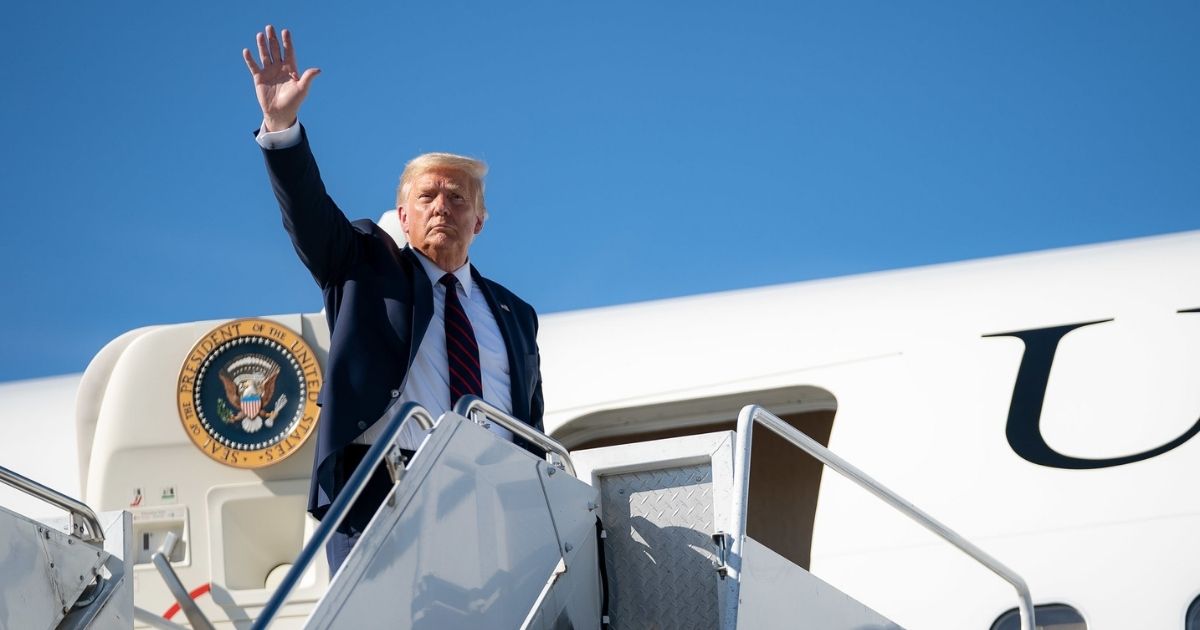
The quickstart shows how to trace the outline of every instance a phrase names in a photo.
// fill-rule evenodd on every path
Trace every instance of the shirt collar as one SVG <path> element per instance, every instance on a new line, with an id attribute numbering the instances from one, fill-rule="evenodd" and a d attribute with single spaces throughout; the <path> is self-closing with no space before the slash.
<path id="1" fill-rule="evenodd" d="M 436 285 L 447 272 L 440 268 L 431 260 L 417 249 L 413 248 L 411 249 L 421 263 L 430 280 L 431 284 Z M 469 258 L 468 261 L 451 273 L 456 277 L 463 288 L 466 297 L 470 299 L 474 285 L 470 269 Z"/>

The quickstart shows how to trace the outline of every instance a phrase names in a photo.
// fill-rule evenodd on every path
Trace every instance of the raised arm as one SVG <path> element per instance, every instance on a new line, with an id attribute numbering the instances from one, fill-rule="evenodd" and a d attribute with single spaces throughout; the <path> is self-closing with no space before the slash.
<path id="1" fill-rule="evenodd" d="M 356 233 L 345 216 L 327 194 L 306 138 L 302 129 L 296 131 L 299 143 L 283 148 L 264 150 L 264 155 L 273 188 L 281 209 L 283 222 L 302 261 L 323 288 L 340 281 L 358 254 Z M 261 68 L 248 49 L 244 49 L 243 56 L 254 82 L 256 94 L 264 116 L 263 130 L 268 132 L 284 130 L 296 125 L 298 112 L 307 95 L 313 79 L 320 71 L 312 67 L 299 75 L 290 31 L 282 30 L 282 48 L 274 27 L 269 25 L 256 37 Z"/>
<path id="2" fill-rule="evenodd" d="M 292 126 L 296 121 L 300 107 L 307 95 L 313 79 L 321 72 L 319 68 L 310 68 L 299 74 L 290 32 L 284 28 L 282 32 L 282 48 L 273 26 L 267 24 L 265 31 L 257 34 L 256 40 L 261 66 L 254 59 L 249 49 L 243 49 L 243 56 L 254 82 L 256 94 L 263 113 L 266 131 L 280 131 Z"/>

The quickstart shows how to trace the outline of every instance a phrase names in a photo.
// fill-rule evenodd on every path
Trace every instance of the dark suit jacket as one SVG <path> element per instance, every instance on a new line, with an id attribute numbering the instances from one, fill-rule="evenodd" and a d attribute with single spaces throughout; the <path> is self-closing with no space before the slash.
<path id="1" fill-rule="evenodd" d="M 322 289 L 331 338 L 320 399 L 321 409 L 308 510 L 320 519 L 357 464 L 351 442 L 377 420 L 401 390 L 433 313 L 432 286 L 416 255 L 409 247 L 399 248 L 388 234 L 370 220 L 350 222 L 327 194 L 303 129 L 301 143 L 291 148 L 263 151 L 284 224 L 301 259 Z M 536 344 L 537 318 L 533 308 L 499 284 L 483 278 L 472 265 L 471 272 L 490 305 L 508 350 L 513 415 L 542 430 L 543 403 L 539 352 Z M 381 469 L 350 520 L 348 531 L 363 528 L 391 485 Z M 544 452 L 518 438 L 517 444 L 540 456 Z"/>

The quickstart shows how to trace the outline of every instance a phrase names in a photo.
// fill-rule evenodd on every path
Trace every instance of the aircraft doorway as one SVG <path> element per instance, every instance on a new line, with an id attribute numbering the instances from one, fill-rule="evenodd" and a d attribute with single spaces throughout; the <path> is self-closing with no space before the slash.
<path id="1" fill-rule="evenodd" d="M 633 444 L 679 437 L 735 430 L 738 411 L 747 404 L 759 404 L 771 409 L 781 418 L 823 445 L 828 446 L 836 411 L 836 400 L 828 390 L 811 386 L 799 386 L 714 397 L 691 399 L 591 413 L 564 423 L 553 435 L 572 451 Z M 823 465 L 770 431 L 756 432 L 752 447 L 752 469 L 747 510 L 747 535 L 806 570 L 810 568 L 812 537 Z"/>

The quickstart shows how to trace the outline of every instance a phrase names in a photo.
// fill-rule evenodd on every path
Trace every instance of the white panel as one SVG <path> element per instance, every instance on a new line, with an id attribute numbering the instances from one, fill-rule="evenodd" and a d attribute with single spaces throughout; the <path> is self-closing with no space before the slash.
<path id="1" fill-rule="evenodd" d="M 747 536 L 744 541 L 737 629 L 758 630 L 809 628 L 824 630 L 901 630 L 899 626 Z"/>
<path id="2" fill-rule="evenodd" d="M 134 626 L 133 559 L 132 518 L 130 513 L 125 511 L 102 512 L 97 516 L 105 534 L 104 549 L 108 555 L 101 574 L 105 579 L 95 597 L 92 605 L 75 610 L 59 625 L 60 630 L 83 628 L 90 630 L 126 630 Z M 59 525 L 63 528 L 70 527 L 65 517 Z"/>
<path id="3" fill-rule="evenodd" d="M 75 416 L 76 392 L 81 375 L 66 376 L 4 383 L 0 386 L 0 465 L 71 497 L 81 497 L 75 435 Z M 0 484 L 0 505 L 14 512 L 36 519 L 61 515 L 62 511 L 48 503 L 4 484 Z"/>
<path id="4" fill-rule="evenodd" d="M 310 533 L 311 524 L 305 508 L 309 484 L 301 480 L 214 487 L 207 496 L 208 526 L 212 548 L 209 560 L 213 583 L 222 585 L 243 605 L 264 604 L 275 589 L 267 587 L 267 578 L 278 566 L 289 565 L 298 556 Z M 328 567 L 323 553 L 319 555 L 288 599 L 293 604 L 314 602 L 321 596 L 328 581 Z"/>
<path id="5" fill-rule="evenodd" d="M 560 575 L 548 594 L 538 614 L 531 621 L 530 628 L 558 628 L 555 623 L 568 619 L 572 627 L 581 630 L 598 627 L 600 622 L 601 596 L 595 521 L 598 513 L 599 494 L 597 489 L 580 481 L 554 466 L 539 466 L 539 473 L 558 538 L 562 543 L 567 572 Z"/>
<path id="6" fill-rule="evenodd" d="M 1025 577 L 1037 604 L 1063 602 L 1080 610 L 1091 630 L 1156 629 L 1181 628 L 1187 606 L 1200 592 L 1200 565 L 1191 560 L 1200 556 L 1200 514 L 1146 521 L 1134 520 L 1097 527 L 1049 529 L 1012 536 L 981 538 L 973 541 Z M 813 573 L 906 627 L 933 630 L 985 629 L 1003 612 L 1018 605 L 1015 591 L 1005 582 L 957 550 L 929 536 L 922 544 L 900 547 L 880 547 L 855 553 L 813 556 Z"/>
<path id="7" fill-rule="evenodd" d="M 50 525 L 43 524 L 0 508 L 0 628 L 27 629 L 53 628 L 64 616 L 65 610 L 71 606 L 95 576 L 95 572 L 109 558 L 107 553 L 74 539 Z"/>
<path id="8" fill-rule="evenodd" d="M 563 554 L 548 507 L 540 471 L 548 464 L 457 415 L 445 414 L 416 455 L 396 493 L 396 506 L 384 506 L 377 514 L 311 618 L 309 627 L 364 628 L 510 628 L 520 626 Z M 560 472 L 550 484 L 582 484 Z M 580 510 L 586 510 L 588 488 L 574 501 Z"/>

